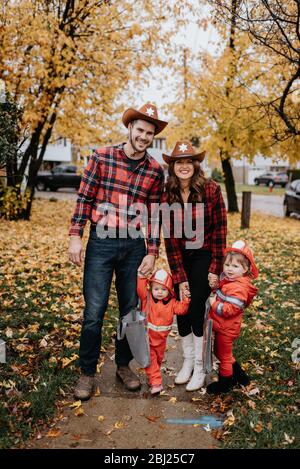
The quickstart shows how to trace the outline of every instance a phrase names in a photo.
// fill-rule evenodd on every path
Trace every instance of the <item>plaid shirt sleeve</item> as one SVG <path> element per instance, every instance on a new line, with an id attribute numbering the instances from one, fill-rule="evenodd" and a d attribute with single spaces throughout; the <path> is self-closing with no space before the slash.
<path id="1" fill-rule="evenodd" d="M 74 213 L 71 222 L 71 226 L 69 231 L 69 235 L 83 236 L 83 231 L 87 221 L 89 220 L 91 214 L 93 203 L 96 197 L 98 186 L 99 188 L 100 170 L 99 155 L 95 152 L 90 158 L 83 174 L 78 192 L 78 196 Z"/>
<path id="2" fill-rule="evenodd" d="M 147 205 L 148 213 L 148 226 L 147 249 L 147 253 L 155 255 L 157 258 L 159 253 L 160 239 L 160 233 L 161 229 L 159 213 L 158 206 L 160 203 L 164 185 L 164 175 L 162 169 L 159 176 L 156 179 L 151 188 L 151 190 L 148 196 L 148 201 Z M 158 209 L 153 210 L 154 206 Z"/>
<path id="3" fill-rule="evenodd" d="M 221 190 L 220 186 L 218 186 L 213 196 L 212 217 L 213 215 L 213 227 L 211 244 L 212 248 L 212 260 L 209 268 L 209 272 L 220 276 L 222 269 L 222 262 L 226 246 L 227 224 L 227 216 L 226 209 Z"/>

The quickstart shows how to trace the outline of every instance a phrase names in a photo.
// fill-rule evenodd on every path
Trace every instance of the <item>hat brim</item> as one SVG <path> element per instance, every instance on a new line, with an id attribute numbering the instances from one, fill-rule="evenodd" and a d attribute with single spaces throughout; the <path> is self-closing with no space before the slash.
<path id="1" fill-rule="evenodd" d="M 166 163 L 168 164 L 173 161 L 179 160 L 185 158 L 186 158 L 194 160 L 199 160 L 197 161 L 202 162 L 203 161 L 205 157 L 206 151 L 201 152 L 196 154 L 191 154 L 174 156 L 163 154 L 162 155 L 163 158 Z"/>
<path id="2" fill-rule="evenodd" d="M 253 277 L 253 278 L 257 278 L 259 274 L 259 271 L 254 262 L 252 258 L 251 258 L 241 250 L 237 248 L 232 248 L 226 248 L 224 252 L 225 257 L 228 253 L 233 252 L 235 252 L 243 255 L 247 258 L 250 263 L 251 269 L 251 273 Z"/>
<path id="3" fill-rule="evenodd" d="M 138 119 L 146 121 L 151 123 L 155 126 L 155 130 L 154 134 L 156 135 L 160 133 L 168 124 L 169 123 L 158 119 L 155 119 L 140 112 L 132 108 L 128 108 L 124 113 L 122 117 L 122 121 L 125 127 L 128 128 L 129 123 L 133 121 Z"/>

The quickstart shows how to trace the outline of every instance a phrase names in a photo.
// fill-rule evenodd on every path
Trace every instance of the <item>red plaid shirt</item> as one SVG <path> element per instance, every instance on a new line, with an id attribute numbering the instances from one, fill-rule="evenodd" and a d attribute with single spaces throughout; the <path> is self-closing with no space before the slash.
<path id="1" fill-rule="evenodd" d="M 212 255 L 212 260 L 209 268 L 209 272 L 219 275 L 222 270 L 222 261 L 226 245 L 227 223 L 227 218 L 226 209 L 220 187 L 220 186 L 210 179 L 205 185 L 205 195 L 203 199 L 204 209 L 204 239 L 203 246 L 198 249 L 211 251 Z M 171 216 L 170 238 L 165 238 L 165 243 L 167 255 L 174 283 L 179 283 L 187 281 L 187 277 L 183 265 L 183 253 L 186 248 L 186 243 L 188 239 L 184 237 L 184 231 L 182 231 L 183 236 L 179 238 L 174 237 L 174 219 L 184 220 L 183 213 L 183 205 L 177 208 L 182 213 L 174 212 L 174 217 Z M 195 219 L 197 215 L 196 204 L 193 203 L 192 215 L 193 225 L 195 225 Z M 167 197 L 165 192 L 162 197 L 162 202 L 167 202 Z M 191 202 L 191 194 L 188 201 Z"/>
<path id="2" fill-rule="evenodd" d="M 148 235 L 147 240 L 148 254 L 157 255 L 160 243 L 159 236 L 151 238 L 150 222 L 151 204 L 160 202 L 163 187 L 164 175 L 161 166 L 146 152 L 145 157 L 132 172 L 128 163 L 128 159 L 123 150 L 123 144 L 113 146 L 97 149 L 90 158 L 81 180 L 76 207 L 71 222 L 71 227 L 68 235 L 83 235 L 83 230 L 88 219 L 96 225 L 105 215 L 105 224 L 110 227 L 123 227 L 124 215 L 127 217 L 125 221 L 128 221 L 128 208 L 133 204 L 140 203 L 147 207 L 149 215 L 148 220 Z M 104 216 L 103 209 L 107 203 L 108 211 Z M 109 211 L 112 206 L 116 209 L 110 213 Z M 103 207 L 100 211 L 98 206 Z"/>

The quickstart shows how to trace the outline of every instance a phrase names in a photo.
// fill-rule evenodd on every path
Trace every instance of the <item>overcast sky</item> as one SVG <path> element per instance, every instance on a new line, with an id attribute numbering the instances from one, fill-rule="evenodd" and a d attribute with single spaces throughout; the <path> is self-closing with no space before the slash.
<path id="1" fill-rule="evenodd" d="M 187 48 L 194 54 L 204 51 L 208 51 L 213 54 L 216 50 L 216 42 L 218 38 L 216 31 L 211 25 L 205 30 L 199 27 L 191 18 L 189 25 L 182 30 L 175 39 L 175 43 Z M 174 96 L 174 89 L 176 86 L 174 81 L 170 76 L 168 81 L 164 81 L 162 85 L 157 78 L 157 74 L 153 69 L 149 79 L 149 86 L 145 87 L 139 94 L 139 102 L 153 101 L 156 103 L 167 104 Z M 206 11 L 201 7 L 204 15 Z M 197 3 L 202 4 L 198 0 Z"/>
<path id="2" fill-rule="evenodd" d="M 163 81 L 159 79 L 161 72 L 154 66 L 147 75 L 149 84 L 142 85 L 139 89 L 130 85 L 130 90 L 127 90 L 121 101 L 124 101 L 125 106 L 128 102 L 128 96 L 130 101 L 130 105 L 141 105 L 148 101 L 152 102 L 159 107 L 174 101 L 176 92 L 181 83 L 178 83 L 178 77 L 171 74 L 166 77 Z M 196 54 L 202 51 L 208 51 L 213 54 L 216 50 L 216 42 L 218 39 L 216 31 L 210 24 L 206 30 L 197 25 L 194 17 L 190 16 L 188 25 L 180 30 L 175 38 L 173 38 L 174 43 L 190 50 L 192 54 Z M 201 1 L 197 0 L 191 0 L 198 9 L 198 18 L 208 17 L 209 13 Z M 178 57 L 177 60 L 183 65 L 183 57 Z M 193 66 L 190 60 L 187 66 Z M 172 18 L 170 18 L 169 22 L 171 27 Z"/>

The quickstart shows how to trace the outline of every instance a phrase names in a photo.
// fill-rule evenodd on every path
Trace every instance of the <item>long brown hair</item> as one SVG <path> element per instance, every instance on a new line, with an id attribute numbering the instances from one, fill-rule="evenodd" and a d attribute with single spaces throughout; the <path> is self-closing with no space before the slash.
<path id="1" fill-rule="evenodd" d="M 207 181 L 205 177 L 202 169 L 198 160 L 193 160 L 194 173 L 191 179 L 190 184 L 192 202 L 202 202 L 205 191 L 204 187 Z M 179 180 L 175 174 L 174 167 L 175 162 L 173 161 L 169 163 L 168 172 L 169 176 L 165 185 L 165 189 L 167 196 L 167 202 L 171 204 L 177 202 L 181 202 L 182 200 L 180 193 L 180 187 Z"/>

